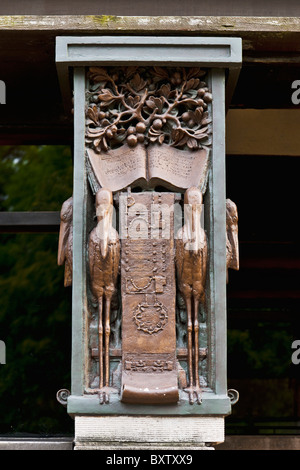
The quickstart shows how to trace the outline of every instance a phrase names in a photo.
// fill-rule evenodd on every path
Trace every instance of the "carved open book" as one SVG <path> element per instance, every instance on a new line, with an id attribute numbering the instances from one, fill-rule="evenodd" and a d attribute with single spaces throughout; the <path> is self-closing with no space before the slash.
<path id="1" fill-rule="evenodd" d="M 107 188 L 114 192 L 124 189 L 128 186 L 136 187 L 138 186 L 144 189 L 150 189 L 159 186 L 163 186 L 170 190 L 177 191 L 183 191 L 192 186 L 196 186 L 203 192 L 205 192 L 209 162 L 209 151 L 206 147 L 195 151 L 185 151 L 176 149 L 165 144 L 160 145 L 156 144 L 147 146 L 142 145 L 132 148 L 126 144 L 121 147 L 113 150 L 109 150 L 100 154 L 91 149 L 87 149 L 88 164 L 99 186 Z"/>

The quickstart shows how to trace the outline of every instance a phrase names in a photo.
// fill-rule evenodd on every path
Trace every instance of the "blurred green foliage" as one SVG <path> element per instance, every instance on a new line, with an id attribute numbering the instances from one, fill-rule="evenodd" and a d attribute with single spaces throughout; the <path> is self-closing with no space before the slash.
<path id="1" fill-rule="evenodd" d="M 292 327 L 290 323 L 286 322 L 257 322 L 253 328 L 233 329 L 229 329 L 227 334 L 228 340 L 228 372 L 230 377 L 237 378 L 285 378 L 289 376 L 289 371 L 291 364 L 291 346 L 293 339 Z"/>
<path id="2" fill-rule="evenodd" d="M 292 421 L 288 424 L 294 427 L 292 432 L 297 432 L 296 421 L 298 420 L 295 405 L 295 382 L 293 378 L 291 359 L 291 345 L 294 337 L 292 323 L 287 321 L 259 322 L 259 321 L 245 328 L 234 328 L 228 330 L 228 387 L 238 390 L 240 397 L 238 403 L 232 408 L 232 415 L 226 419 L 227 433 L 252 434 L 269 429 L 274 432 L 278 428 L 282 434 L 287 432 L 286 425 L 281 424 L 284 418 Z M 258 419 L 265 420 L 264 424 L 254 424 Z M 270 423 L 265 428 L 266 423 Z"/>
<path id="3" fill-rule="evenodd" d="M 71 316 L 71 291 L 63 287 L 64 268 L 57 266 L 57 254 L 58 234 L 0 234 L 0 337 L 6 344 L 6 365 L 0 366 L 0 433 L 32 433 L 42 435 L 67 433 L 72 432 L 72 421 L 64 409 L 56 400 L 56 392 L 61 388 L 70 388 Z M 62 146 L 31 146 L 11 147 L 0 147 L 0 211 L 59 211 L 64 200 L 72 195 L 72 161 L 70 148 Z"/>

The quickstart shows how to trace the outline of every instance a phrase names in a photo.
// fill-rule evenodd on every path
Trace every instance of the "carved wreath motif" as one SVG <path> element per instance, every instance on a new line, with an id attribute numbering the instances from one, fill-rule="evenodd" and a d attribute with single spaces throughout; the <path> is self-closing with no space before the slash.
<path id="1" fill-rule="evenodd" d="M 150 144 L 156 143 L 160 144 L 165 143 L 183 150 L 188 149 L 193 150 L 206 147 L 211 145 L 211 122 L 209 104 L 212 100 L 212 96 L 203 78 L 207 72 L 198 67 L 186 68 L 138 67 L 90 67 L 88 74 L 90 85 L 87 93 L 86 128 L 86 143 L 96 151 L 100 152 L 116 148 L 125 143 L 134 148 L 139 143 Z"/>
<path id="2" fill-rule="evenodd" d="M 133 314 L 133 318 L 137 326 L 137 329 L 151 335 L 163 330 L 168 320 L 168 313 L 166 308 L 160 301 L 156 301 L 154 305 L 151 305 L 146 302 L 142 302 L 138 304 L 134 310 Z"/>

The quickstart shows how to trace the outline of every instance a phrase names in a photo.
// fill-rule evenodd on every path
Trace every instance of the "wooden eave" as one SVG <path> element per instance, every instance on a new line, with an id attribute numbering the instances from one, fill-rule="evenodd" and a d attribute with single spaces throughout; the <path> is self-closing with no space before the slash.
<path id="1" fill-rule="evenodd" d="M 300 18 L 275 17 L 271 18 L 247 17 L 170 17 L 81 16 L 0 16 L 0 79 L 5 81 L 7 88 L 7 104 L 0 107 L 0 145 L 14 143 L 35 143 L 68 144 L 72 143 L 72 116 L 64 113 L 55 64 L 55 37 L 65 35 L 151 35 L 222 36 L 241 37 L 243 42 L 243 68 L 277 63 L 298 66 L 300 55 Z M 247 93 L 247 86 L 240 78 L 239 87 Z"/>
<path id="2" fill-rule="evenodd" d="M 243 38 L 243 47 L 245 51 L 284 51 L 288 52 L 295 51 L 300 51 L 299 37 L 300 33 L 300 17 L 265 17 L 201 16 L 194 17 L 174 16 L 155 17 L 147 16 L 128 17 L 124 16 L 105 16 L 87 15 L 61 16 L 55 15 L 53 16 L 0 16 L 0 34 L 21 32 L 24 35 L 41 36 L 45 33 L 51 41 L 56 35 L 73 34 L 79 35 L 112 34 L 132 34 L 139 35 L 143 34 L 174 35 L 196 35 L 235 36 Z"/>

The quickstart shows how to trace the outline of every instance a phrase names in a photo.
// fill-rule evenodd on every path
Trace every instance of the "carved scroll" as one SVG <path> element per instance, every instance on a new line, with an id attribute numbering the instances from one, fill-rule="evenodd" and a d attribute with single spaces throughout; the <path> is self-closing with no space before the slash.
<path id="1" fill-rule="evenodd" d="M 147 189 L 155 188 L 157 186 L 163 186 L 174 191 L 182 191 L 194 185 L 198 187 L 205 193 L 207 178 L 207 171 L 209 163 L 209 154 L 208 149 L 201 149 L 194 152 L 182 151 L 173 148 L 165 144 L 160 145 L 154 145 L 146 147 L 140 144 L 134 148 L 125 145 L 117 149 L 108 151 L 99 155 L 91 149 L 87 150 L 88 159 L 100 187 L 108 187 L 114 192 L 124 189 L 129 185 L 132 187 L 138 186 Z"/>
<path id="2" fill-rule="evenodd" d="M 174 245 L 173 214 L 174 195 L 170 193 L 146 193 L 133 193 L 128 197 L 127 193 L 120 195 L 120 210 L 122 222 L 125 226 L 122 242 L 121 281 L 123 315 L 122 320 L 122 380 L 121 401 L 129 403 L 176 403 L 179 399 L 176 354 L 175 301 L 176 294 L 173 249 Z"/>

